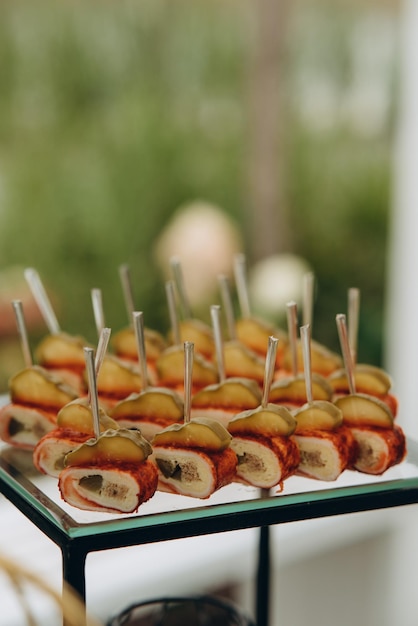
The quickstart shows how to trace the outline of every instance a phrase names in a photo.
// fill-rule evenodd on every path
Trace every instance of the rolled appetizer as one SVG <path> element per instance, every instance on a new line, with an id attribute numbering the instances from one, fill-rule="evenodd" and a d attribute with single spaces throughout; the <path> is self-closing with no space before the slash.
<path id="1" fill-rule="evenodd" d="M 231 446 L 238 458 L 237 477 L 241 482 L 262 488 L 283 487 L 283 481 L 295 472 L 299 465 L 300 459 L 299 449 L 292 435 L 296 427 L 296 423 L 288 408 L 271 404 L 260 406 L 255 410 L 246 411 L 234 417 L 228 424 L 228 430 L 232 436 Z"/>
<path id="2" fill-rule="evenodd" d="M 91 406 L 89 401 L 86 397 L 73 400 L 58 411 L 55 428 L 42 437 L 36 445 L 33 452 L 33 461 L 35 466 L 40 472 L 57 478 L 64 465 L 64 457 L 72 450 L 92 437 L 95 433 Z M 101 433 L 109 428 L 118 429 L 118 424 L 106 414 L 103 409 L 100 409 L 99 417 Z"/>
<path id="3" fill-rule="evenodd" d="M 99 373 L 97 377 L 97 384 L 99 399 L 104 408 L 109 409 L 121 400 L 125 398 L 129 395 L 138 391 L 141 387 L 142 382 L 138 366 L 133 363 L 128 363 L 113 355 L 106 355 L 101 365 Z"/>
<path id="4" fill-rule="evenodd" d="M 77 391 L 54 374 L 39 365 L 34 365 L 25 368 L 11 377 L 8 384 L 10 399 L 10 403 L 0 409 L 0 438 L 9 444 L 19 448 L 31 450 L 45 434 L 56 428 L 57 413 L 64 405 L 78 397 Z"/>
<path id="5" fill-rule="evenodd" d="M 77 389 L 80 395 L 85 392 L 84 371 L 85 367 L 84 354 L 83 350 L 87 343 L 81 336 L 72 335 L 63 332 L 53 334 L 49 334 L 42 339 L 35 350 L 35 361 L 40 365 L 52 372 L 72 386 Z"/>
<path id="6" fill-rule="evenodd" d="M 149 379 L 153 384 L 157 384 L 156 362 L 161 353 L 167 348 L 167 343 L 162 334 L 155 330 L 145 327 L 144 332 L 146 345 L 147 365 Z M 129 326 L 117 332 L 112 339 L 112 347 L 116 356 L 123 360 L 135 363 L 138 361 L 138 354 L 135 333 L 133 326 Z"/>
<path id="7" fill-rule="evenodd" d="M 205 387 L 193 395 L 191 401 L 191 416 L 205 416 L 220 422 L 226 426 L 234 415 L 248 409 L 254 409 L 260 405 L 262 397 L 260 386 L 255 380 L 243 377 L 228 377 L 226 370 L 226 346 L 229 342 L 223 343 L 220 315 L 220 306 L 212 305 L 211 312 L 214 338 L 215 342 L 216 359 L 219 381 L 214 384 Z M 264 362 L 262 368 L 262 380 L 264 377 Z"/>
<path id="8" fill-rule="evenodd" d="M 69 504 L 83 510 L 117 513 L 131 513 L 136 511 L 142 503 L 150 499 L 156 491 L 158 480 L 156 467 L 148 458 L 152 451 L 150 444 L 142 436 L 139 431 L 123 429 L 115 430 L 109 429 L 96 438 L 91 438 L 66 455 L 63 469 L 59 475 L 58 484 L 62 498 Z"/>
<path id="9" fill-rule="evenodd" d="M 356 453 L 352 463 L 353 468 L 363 473 L 378 475 L 383 473 L 391 467 L 400 463 L 406 456 L 406 438 L 400 426 L 396 424 L 393 414 L 387 404 L 378 398 L 365 394 L 355 393 L 338 397 L 334 403 L 342 412 L 344 424 L 348 427 L 357 444 Z"/>
<path id="10" fill-rule="evenodd" d="M 396 416 L 398 411 L 398 400 L 396 396 L 392 391 L 392 380 L 388 373 L 383 369 L 373 365 L 360 363 L 354 365 L 353 375 L 355 387 L 357 392 L 377 397 L 388 405 L 393 415 Z M 348 378 L 345 369 L 338 369 L 328 376 L 328 381 L 333 390 L 334 399 L 350 393 Z"/>
<path id="11" fill-rule="evenodd" d="M 151 441 L 155 434 L 171 424 L 183 421 L 184 413 L 184 406 L 181 397 L 174 390 L 161 387 L 153 387 L 149 384 L 147 350 L 143 313 L 134 311 L 132 314 L 138 364 L 141 372 L 141 392 L 133 393 L 123 400 L 117 403 L 111 410 L 111 414 L 120 426 L 130 428 L 139 428 L 146 439 Z"/>
<path id="12" fill-rule="evenodd" d="M 269 337 L 266 355 L 264 382 L 261 402 L 257 408 L 248 410 L 238 414 L 228 423 L 228 430 L 233 436 L 231 446 L 238 456 L 237 477 L 240 481 L 259 487 L 268 489 L 277 485 L 283 488 L 283 481 L 295 471 L 299 463 L 299 451 L 297 445 L 291 437 L 296 427 L 296 421 L 286 407 L 269 403 L 268 399 L 275 369 L 278 338 Z"/>
<path id="13" fill-rule="evenodd" d="M 218 422 L 203 417 L 192 419 L 181 424 L 175 424 L 156 434 L 152 442 L 153 451 L 152 459 L 158 469 L 158 489 L 187 496 L 206 499 L 217 490 L 233 481 L 235 477 L 237 458 L 235 453 L 230 446 L 232 437 L 225 428 Z"/>
<path id="14" fill-rule="evenodd" d="M 377 475 L 383 473 L 389 468 L 401 462 L 406 454 L 406 439 L 401 427 L 395 424 L 395 416 L 391 408 L 391 402 L 387 402 L 390 380 L 379 371 L 367 368 L 358 370 L 355 366 L 352 347 L 350 343 L 345 314 L 337 314 L 336 319 L 337 325 L 344 362 L 348 392 L 337 396 L 335 403 L 342 412 L 344 422 L 354 437 L 357 444 L 357 452 L 352 464 L 353 468 L 364 473 Z M 375 391 L 373 395 L 369 393 L 360 393 L 356 387 L 359 381 L 361 388 Z M 376 392 L 378 387 L 381 397 Z"/>
<path id="15" fill-rule="evenodd" d="M 184 394 L 184 347 L 179 345 L 175 345 L 167 348 L 158 358 L 156 365 L 158 380 L 158 386 L 176 390 L 182 397 Z M 196 393 L 199 390 L 211 384 L 217 383 L 218 378 L 215 366 L 210 362 L 205 359 L 199 354 L 195 354 L 194 359 L 193 372 L 192 393 Z"/>
<path id="16" fill-rule="evenodd" d="M 152 441 L 153 451 L 152 459 L 158 469 L 159 489 L 179 494 L 200 498 L 207 498 L 218 489 L 229 483 L 234 479 L 237 463 L 237 458 L 230 446 L 231 436 L 222 424 L 212 419 L 201 417 L 191 418 L 192 383 L 194 366 L 194 346 L 192 342 L 184 342 L 184 358 L 183 377 L 185 390 L 184 395 L 184 418 L 183 423 L 171 425 L 155 435 Z"/>
<path id="17" fill-rule="evenodd" d="M 313 393 L 313 375 L 311 367 L 311 340 L 310 325 L 306 324 L 300 328 L 305 379 L 306 395 L 307 402 L 293 413 L 297 423 L 294 437 L 299 447 L 300 453 L 300 463 L 298 469 L 298 473 L 314 478 L 326 481 L 335 481 L 344 470 L 351 466 L 355 452 L 355 443 L 353 435 L 348 428 L 343 425 L 343 419 L 341 410 L 328 400 L 314 400 Z"/>

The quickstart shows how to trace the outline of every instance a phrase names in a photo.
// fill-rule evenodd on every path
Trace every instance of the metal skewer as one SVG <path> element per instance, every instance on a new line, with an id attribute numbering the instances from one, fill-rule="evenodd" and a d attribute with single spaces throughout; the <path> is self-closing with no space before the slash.
<path id="1" fill-rule="evenodd" d="M 175 295 L 175 286 L 173 281 L 167 281 L 165 286 L 166 288 L 166 294 L 169 313 L 171 329 L 172 330 L 173 338 L 174 345 L 180 345 L 181 341 L 179 323 L 177 312 L 176 302 Z"/>
<path id="2" fill-rule="evenodd" d="M 15 314 L 17 325 L 18 330 L 21 342 L 22 351 L 26 367 L 30 367 L 33 366 L 33 359 L 28 337 L 27 329 L 24 317 L 22 301 L 18 300 L 13 300 L 12 304 Z"/>
<path id="3" fill-rule="evenodd" d="M 134 303 L 133 290 L 130 269 L 128 264 L 122 264 L 119 268 L 119 273 L 121 282 L 125 305 L 128 317 L 129 323 L 131 322 L 131 316 L 135 309 Z"/>
<path id="4" fill-rule="evenodd" d="M 92 303 L 95 323 L 98 336 L 100 336 L 101 331 L 105 326 L 105 318 L 104 314 L 102 293 L 101 289 L 97 288 L 92 288 L 91 293 Z"/>
<path id="5" fill-rule="evenodd" d="M 237 254 L 234 259 L 234 273 L 239 303 L 242 317 L 248 319 L 251 315 L 246 272 L 246 259 L 244 254 Z"/>
<path id="6" fill-rule="evenodd" d="M 226 377 L 225 372 L 225 366 L 224 357 L 223 342 L 221 324 L 220 315 L 221 307 L 218 305 L 212 305 L 210 309 L 214 338 L 216 357 L 219 379 L 220 383 L 224 382 Z"/>
<path id="7" fill-rule="evenodd" d="M 95 371 L 94 356 L 94 349 L 85 346 L 84 350 L 89 387 L 89 397 L 93 418 L 94 435 L 97 440 L 100 435 L 100 419 L 97 384 Z"/>
<path id="8" fill-rule="evenodd" d="M 111 329 L 106 327 L 100 331 L 98 344 L 95 357 L 95 369 L 96 377 L 98 377 L 107 349 L 111 333 Z"/>
<path id="9" fill-rule="evenodd" d="M 350 394 L 356 394 L 354 371 L 354 365 L 350 348 L 346 320 L 346 316 L 343 314 L 337 314 L 336 319 L 337 326 L 343 359 L 349 386 Z"/>
<path id="10" fill-rule="evenodd" d="M 353 363 L 355 367 L 357 361 L 358 341 L 359 316 L 360 306 L 360 290 L 357 288 L 350 288 L 348 291 L 348 315 L 347 319 L 348 339 Z"/>
<path id="11" fill-rule="evenodd" d="M 147 389 L 149 385 L 148 380 L 148 376 L 146 356 L 145 338 L 144 327 L 143 312 L 134 311 L 132 314 L 136 340 L 140 369 L 141 373 L 142 389 L 143 391 Z"/>
<path id="12" fill-rule="evenodd" d="M 300 330 L 302 345 L 304 368 L 305 383 L 307 400 L 308 404 L 312 404 L 313 402 L 312 370 L 311 359 L 311 328 L 309 324 L 301 326 Z"/>
<path id="13" fill-rule="evenodd" d="M 236 340 L 237 338 L 234 313 L 230 287 L 228 278 L 224 275 L 220 275 L 218 278 L 220 289 L 222 304 L 225 314 L 228 331 L 229 338 L 232 340 Z"/>
<path id="14" fill-rule="evenodd" d="M 287 317 L 288 334 L 290 351 L 291 355 L 292 370 L 292 374 L 295 378 L 298 373 L 298 362 L 297 339 L 297 326 L 298 322 L 297 311 L 297 306 L 296 302 L 292 301 L 287 303 L 286 307 Z"/>
<path id="15" fill-rule="evenodd" d="M 190 421 L 191 415 L 191 408 L 192 386 L 193 365 L 194 349 L 194 343 L 187 340 L 184 344 L 184 385 L 185 389 L 184 394 L 184 422 L 186 423 Z"/>
<path id="16" fill-rule="evenodd" d="M 178 257 L 172 257 L 170 260 L 170 264 L 173 275 L 174 282 L 178 292 L 180 304 L 182 310 L 183 316 L 187 319 L 192 318 L 192 313 L 190 304 L 187 295 L 185 287 L 183 274 L 180 261 Z"/>
<path id="17" fill-rule="evenodd" d="M 51 303 L 46 291 L 38 273 L 34 268 L 26 268 L 24 271 L 24 275 L 31 290 L 33 296 L 41 312 L 50 334 L 60 334 L 60 327 Z"/>
<path id="18" fill-rule="evenodd" d="M 278 339 L 270 335 L 268 342 L 268 346 L 265 364 L 264 380 L 263 387 L 263 393 L 261 405 L 264 408 L 266 408 L 268 404 L 270 393 L 271 384 L 273 379 L 276 361 Z"/>
<path id="19" fill-rule="evenodd" d="M 313 272 L 309 272 L 304 275 L 303 282 L 303 326 L 310 325 L 312 331 L 313 313 L 314 291 L 315 281 L 315 277 Z"/>

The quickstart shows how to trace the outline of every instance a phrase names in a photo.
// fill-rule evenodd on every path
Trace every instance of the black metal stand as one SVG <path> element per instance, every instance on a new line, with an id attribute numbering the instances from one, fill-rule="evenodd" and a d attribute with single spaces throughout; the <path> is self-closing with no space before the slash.
<path id="1" fill-rule="evenodd" d="M 258 566 L 256 584 L 256 620 L 257 626 L 269 626 L 270 592 L 270 530 L 268 526 L 260 527 L 259 543 Z"/>

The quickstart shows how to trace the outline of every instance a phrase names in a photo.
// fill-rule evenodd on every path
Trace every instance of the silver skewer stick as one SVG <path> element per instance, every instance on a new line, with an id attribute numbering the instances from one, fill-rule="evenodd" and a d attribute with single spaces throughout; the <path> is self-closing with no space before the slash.
<path id="1" fill-rule="evenodd" d="M 167 281 L 165 285 L 167 301 L 169 313 L 171 330 L 172 330 L 173 338 L 174 345 L 180 345 L 181 341 L 179 323 L 177 312 L 175 292 L 175 286 L 173 281 Z"/>
<path id="2" fill-rule="evenodd" d="M 261 404 L 263 408 L 267 407 L 269 400 L 271 384 L 273 379 L 276 362 L 276 358 L 277 350 L 278 339 L 270 335 L 268 342 L 268 346 L 265 364 L 264 380 L 263 387 L 263 393 L 262 400 Z"/>
<path id="3" fill-rule="evenodd" d="M 300 330 L 302 345 L 304 368 L 305 383 L 307 400 L 308 404 L 312 404 L 313 400 L 312 374 L 311 353 L 311 328 L 309 324 L 301 326 Z"/>
<path id="4" fill-rule="evenodd" d="M 25 278 L 31 290 L 33 296 L 40 310 L 44 320 L 51 335 L 52 334 L 60 334 L 60 327 L 51 303 L 37 271 L 33 268 L 26 268 L 24 271 Z"/>
<path id="5" fill-rule="evenodd" d="M 220 289 L 222 305 L 225 312 L 226 321 L 228 332 L 229 338 L 232 340 L 236 340 L 237 338 L 234 313 L 232 300 L 230 287 L 228 278 L 224 275 L 220 275 L 218 278 Z"/>
<path id="6" fill-rule="evenodd" d="M 214 338 L 216 357 L 219 379 L 220 383 L 224 382 L 226 377 L 225 372 L 225 366 L 224 357 L 223 342 L 220 316 L 221 308 L 219 305 L 212 305 L 210 309 Z"/>
<path id="7" fill-rule="evenodd" d="M 180 261 L 178 257 L 172 257 L 170 260 L 170 264 L 173 276 L 174 282 L 178 292 L 180 304 L 182 311 L 183 316 L 187 319 L 192 318 L 192 313 L 190 304 L 187 295 L 185 287 L 183 274 Z"/>
<path id="8" fill-rule="evenodd" d="M 349 387 L 350 394 L 356 394 L 354 371 L 354 365 L 350 348 L 346 320 L 346 316 L 343 314 L 337 314 L 336 319 L 337 326 L 343 359 Z"/>
<path id="9" fill-rule="evenodd" d="M 298 373 L 298 362 L 297 339 L 297 329 L 298 321 L 297 310 L 297 306 L 296 302 L 292 301 L 287 303 L 286 307 L 289 344 L 291 356 L 292 368 L 292 374 L 295 378 Z"/>
<path id="10" fill-rule="evenodd" d="M 360 290 L 357 288 L 350 288 L 348 291 L 348 314 L 347 319 L 348 333 L 348 337 L 353 364 L 355 365 L 357 361 L 358 341 L 359 316 L 360 306 Z"/>
<path id="11" fill-rule="evenodd" d="M 312 333 L 313 313 L 314 291 L 315 281 L 315 277 L 313 272 L 309 272 L 304 275 L 303 282 L 303 325 L 310 325 Z"/>
<path id="12" fill-rule="evenodd" d="M 251 315 L 248 291 L 246 271 L 246 259 L 244 254 L 237 254 L 234 259 L 234 273 L 238 298 L 242 318 L 249 318 Z"/>
<path id="13" fill-rule="evenodd" d="M 143 312 L 134 311 L 132 314 L 138 354 L 142 385 L 142 391 L 146 390 L 149 386 L 148 381 L 148 376 L 146 356 L 145 335 L 144 329 L 144 325 Z"/>
<path id="14" fill-rule="evenodd" d="M 27 329 L 24 317 L 22 301 L 18 300 L 13 300 L 12 303 L 16 319 L 17 326 L 21 342 L 22 351 L 25 365 L 27 367 L 33 366 L 33 359 L 28 337 Z"/>
<path id="15" fill-rule="evenodd" d="M 109 341 L 111 333 L 111 329 L 106 327 L 100 331 L 98 344 L 95 357 L 95 369 L 96 377 L 98 377 L 102 363 L 106 354 Z"/>
<path id="16" fill-rule="evenodd" d="M 93 418 L 94 435 L 97 440 L 100 435 L 100 419 L 97 384 L 94 360 L 94 350 L 86 346 L 84 349 L 89 388 L 89 396 Z"/>
<path id="17" fill-rule="evenodd" d="M 99 335 L 99 339 L 94 361 L 95 378 L 97 382 L 97 379 L 106 353 L 111 332 L 111 328 L 103 328 Z M 89 386 L 87 395 L 87 399 L 89 404 L 91 405 L 91 390 Z"/>
<path id="18" fill-rule="evenodd" d="M 128 317 L 129 323 L 131 322 L 131 316 L 135 309 L 134 303 L 133 290 L 130 269 L 128 264 L 122 264 L 119 268 L 119 273 L 121 282 L 125 305 Z"/>
<path id="19" fill-rule="evenodd" d="M 105 326 L 105 318 L 104 314 L 102 293 L 101 289 L 97 288 L 93 288 L 91 291 L 91 296 L 95 323 L 98 336 L 100 336 L 101 331 Z"/>
<path id="20" fill-rule="evenodd" d="M 185 389 L 184 394 L 184 423 L 189 422 L 191 417 L 191 408 L 192 386 L 193 365 L 194 351 L 194 343 L 187 340 L 184 344 L 184 385 Z"/>

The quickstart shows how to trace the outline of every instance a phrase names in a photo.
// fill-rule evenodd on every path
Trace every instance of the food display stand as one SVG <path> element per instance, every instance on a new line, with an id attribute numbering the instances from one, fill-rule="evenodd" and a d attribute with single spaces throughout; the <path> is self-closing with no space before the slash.
<path id="1" fill-rule="evenodd" d="M 0 444 L 0 492 L 60 548 L 62 554 L 63 580 L 70 584 L 85 601 L 86 595 L 85 569 L 87 555 L 92 552 L 169 540 L 250 528 L 260 528 L 255 615 L 257 626 L 269 626 L 270 559 L 269 526 L 278 524 L 406 505 L 418 502 L 418 442 L 407 440 L 408 455 L 402 463 L 388 470 L 384 475 L 375 477 L 347 470 L 336 481 L 329 483 L 296 476 L 288 478 L 281 489 L 261 490 L 237 483 L 224 487 L 205 500 L 158 492 L 147 502 L 141 505 L 137 513 L 126 515 L 81 511 L 67 504 L 61 499 L 56 479 L 41 475 L 33 467 L 31 453 Z"/>

